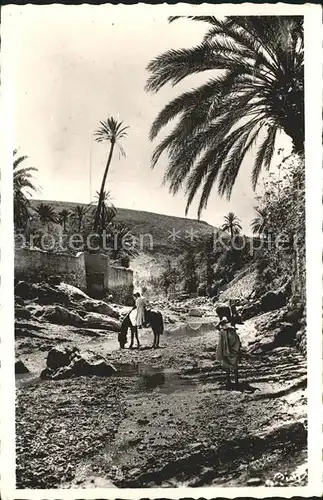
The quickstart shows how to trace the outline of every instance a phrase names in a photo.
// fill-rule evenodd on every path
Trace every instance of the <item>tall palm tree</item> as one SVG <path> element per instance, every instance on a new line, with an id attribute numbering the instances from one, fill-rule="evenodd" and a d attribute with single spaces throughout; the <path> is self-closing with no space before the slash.
<path id="1" fill-rule="evenodd" d="M 212 78 L 198 88 L 184 93 L 167 104 L 154 121 L 149 135 L 152 141 L 173 118 L 178 118 L 175 128 L 155 149 L 152 159 L 153 168 L 163 152 L 168 152 L 169 164 L 164 177 L 164 182 L 169 184 L 170 190 L 174 195 L 181 187 L 185 187 L 187 199 L 186 214 L 200 186 L 202 188 L 198 209 L 198 217 L 207 204 L 213 185 L 217 182 L 218 193 L 229 198 L 241 165 L 246 155 L 257 142 L 258 149 L 254 157 L 252 184 L 255 190 L 261 168 L 269 169 L 274 150 L 277 132 L 281 130 L 291 137 L 296 152 L 302 153 L 304 149 L 304 51 L 302 18 L 294 16 L 230 16 L 223 20 L 210 16 L 189 16 L 194 20 L 208 23 L 209 29 L 201 44 L 191 49 L 170 50 L 158 56 L 150 62 L 147 68 L 150 73 L 145 90 L 157 92 L 168 83 L 174 86 L 190 75 L 210 70 L 217 70 Z"/>
<path id="2" fill-rule="evenodd" d="M 79 233 L 81 230 L 83 221 L 89 209 L 89 208 L 83 205 L 78 205 L 76 206 L 75 206 L 74 210 L 71 215 L 72 219 L 76 220 L 77 222 L 77 229 Z"/>
<path id="3" fill-rule="evenodd" d="M 125 152 L 121 145 L 117 142 L 126 137 L 127 133 L 126 130 L 130 127 L 126 126 L 123 126 L 123 122 L 118 122 L 114 117 L 110 117 L 105 121 L 100 121 L 100 125 L 99 129 L 95 133 L 97 143 L 98 142 L 104 142 L 106 141 L 110 143 L 110 148 L 108 157 L 104 173 L 102 180 L 98 204 L 95 216 L 94 223 L 94 228 L 95 232 L 98 229 L 100 216 L 103 200 L 105 188 L 105 185 L 113 154 L 114 149 L 116 145 L 118 146 L 120 151 L 123 156 L 125 156 Z"/>
<path id="4" fill-rule="evenodd" d="M 56 223 L 57 221 L 57 215 L 53 207 L 47 204 L 43 203 L 41 203 L 35 210 L 37 213 L 39 217 L 42 224 L 46 225 L 46 226 L 48 230 L 48 224 L 52 222 L 52 223 Z"/>
<path id="5" fill-rule="evenodd" d="M 66 230 L 66 224 L 71 215 L 71 213 L 70 211 L 66 209 L 62 209 L 58 214 L 58 219 L 59 221 L 63 226 L 64 233 Z"/>
<path id="6" fill-rule="evenodd" d="M 257 215 L 252 221 L 251 224 L 252 232 L 255 234 L 267 236 L 269 232 L 269 226 L 267 213 L 266 209 L 256 208 L 255 211 Z"/>
<path id="7" fill-rule="evenodd" d="M 224 224 L 220 228 L 224 231 L 229 231 L 232 239 L 234 235 L 239 233 L 242 229 L 240 222 L 240 220 L 233 212 L 229 212 L 228 215 L 224 216 Z"/>
<path id="8" fill-rule="evenodd" d="M 36 172 L 38 170 L 33 167 L 23 167 L 22 162 L 29 158 L 26 155 L 18 157 L 16 148 L 13 152 L 14 159 L 13 162 L 13 179 L 14 201 L 14 224 L 18 229 L 22 229 L 26 224 L 29 217 L 29 211 L 30 203 L 27 195 L 31 196 L 31 192 L 36 190 L 36 189 L 33 183 L 33 177 L 32 172 Z"/>

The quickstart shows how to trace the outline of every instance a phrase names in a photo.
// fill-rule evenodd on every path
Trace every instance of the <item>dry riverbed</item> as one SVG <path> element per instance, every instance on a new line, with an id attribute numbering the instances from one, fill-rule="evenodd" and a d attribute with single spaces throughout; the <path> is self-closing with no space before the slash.
<path id="1" fill-rule="evenodd" d="M 18 355 L 33 372 L 17 380 L 16 430 L 17 434 L 17 488 L 122 487 L 189 486 L 262 484 L 273 479 L 278 472 L 289 475 L 306 461 L 307 434 L 306 429 L 306 359 L 293 347 L 278 348 L 256 357 L 248 353 L 248 344 L 256 338 L 255 320 L 249 320 L 239 327 L 244 348 L 244 354 L 241 365 L 241 380 L 258 389 L 251 393 L 225 390 L 223 372 L 215 360 L 216 336 L 210 319 L 197 321 L 189 327 L 185 325 L 168 327 L 162 338 L 160 349 L 151 349 L 152 336 L 148 331 L 141 334 L 143 348 L 139 350 L 118 350 L 117 334 L 112 332 L 103 337 L 87 336 L 85 331 L 79 336 L 76 329 L 52 325 L 48 334 L 51 339 L 17 343 Z M 86 347 L 105 355 L 119 370 L 114 377 L 82 377 L 58 381 L 38 381 L 37 376 L 45 364 L 45 356 L 50 345 L 67 342 Z M 294 479 L 299 484 L 305 484 L 305 475 Z"/>

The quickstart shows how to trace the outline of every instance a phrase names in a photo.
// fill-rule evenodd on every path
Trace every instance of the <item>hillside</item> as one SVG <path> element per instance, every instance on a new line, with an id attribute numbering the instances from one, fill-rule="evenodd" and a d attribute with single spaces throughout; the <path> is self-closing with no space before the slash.
<path id="1" fill-rule="evenodd" d="M 204 237 L 212 234 L 215 228 L 206 222 L 188 218 L 171 216 L 149 212 L 122 208 L 117 208 L 117 213 L 115 220 L 123 223 L 128 226 L 134 236 L 143 239 L 143 250 L 150 250 L 149 246 L 151 240 L 153 243 L 153 249 L 161 251 L 164 249 L 170 251 L 175 251 L 177 246 L 176 244 L 179 239 L 183 239 L 189 243 L 193 234 L 193 240 L 199 237 Z M 76 205 L 86 205 L 81 203 L 67 202 L 47 200 L 31 200 L 31 206 L 35 208 L 42 203 L 50 204 L 57 212 L 66 209 L 72 211 Z M 173 234 L 174 230 L 177 237 L 174 242 Z M 151 235 L 152 239 L 147 236 L 143 235 Z"/>

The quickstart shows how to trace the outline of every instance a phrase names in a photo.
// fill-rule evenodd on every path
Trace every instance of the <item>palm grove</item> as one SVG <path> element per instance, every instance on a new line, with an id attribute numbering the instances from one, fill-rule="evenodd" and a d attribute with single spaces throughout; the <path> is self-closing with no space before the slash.
<path id="1" fill-rule="evenodd" d="M 167 261 L 163 274 L 164 287 L 181 280 L 188 291 L 196 291 L 198 285 L 202 293 L 207 293 L 219 283 L 230 280 L 238 269 L 252 259 L 258 262 L 260 289 L 280 279 L 292 280 L 299 293 L 304 293 L 305 268 L 304 262 L 305 246 L 304 131 L 304 51 L 302 18 L 289 16 L 231 16 L 221 20 L 211 16 L 190 16 L 190 22 L 205 23 L 206 33 L 199 46 L 168 51 L 155 57 L 148 65 L 147 92 L 158 92 L 167 84 L 175 85 L 191 75 L 213 70 L 215 74 L 199 87 L 179 95 L 162 109 L 151 126 L 150 139 L 155 141 L 162 130 L 175 118 L 173 130 L 156 146 L 152 158 L 152 169 L 156 166 L 163 153 L 169 158 L 164 180 L 172 194 L 185 192 L 187 213 L 195 197 L 199 196 L 198 218 L 207 204 L 212 191 L 215 187 L 219 195 L 230 199 L 239 171 L 248 152 L 252 152 L 253 162 L 251 184 L 256 189 L 261 173 L 269 171 L 275 149 L 277 135 L 282 131 L 292 139 L 293 155 L 283 158 L 279 167 L 280 177 L 267 175 L 262 194 L 258 198 L 251 230 L 265 241 L 277 238 L 283 231 L 287 239 L 286 247 L 278 249 L 264 245 L 258 254 L 251 256 L 247 248 L 236 250 L 233 246 L 226 250 L 215 248 L 212 241 L 199 241 L 195 249 L 184 247 L 179 265 L 173 266 Z M 69 228 L 86 234 L 93 230 L 98 234 L 101 247 L 104 230 L 124 236 L 130 231 L 115 221 L 116 210 L 111 201 L 111 193 L 107 190 L 109 170 L 116 147 L 125 155 L 121 142 L 127 135 L 127 127 L 110 116 L 106 121 L 101 122 L 95 134 L 97 142 L 107 142 L 109 146 L 107 159 L 97 200 L 87 207 L 79 205 L 70 212 L 64 208 L 57 215 L 49 206 L 37 206 L 36 213 L 31 209 L 27 192 L 33 191 L 32 174 L 34 169 L 21 164 L 27 157 L 14 158 L 14 201 L 15 227 L 21 231 L 34 231 L 32 220 L 36 216 L 47 231 L 52 224 L 60 224 L 65 231 Z M 225 218 L 222 228 L 231 240 L 241 232 L 242 228 L 238 216 L 230 212 Z M 126 246 L 119 257 L 129 261 L 129 253 Z M 169 22 L 176 22 L 179 17 L 172 17 Z"/>

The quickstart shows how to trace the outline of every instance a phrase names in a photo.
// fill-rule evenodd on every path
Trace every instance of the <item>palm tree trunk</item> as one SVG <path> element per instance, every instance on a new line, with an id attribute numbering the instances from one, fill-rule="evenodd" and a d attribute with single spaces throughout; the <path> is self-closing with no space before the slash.
<path id="1" fill-rule="evenodd" d="M 94 226 L 94 231 L 97 231 L 98 227 L 101 209 L 106 180 L 110 165 L 112 158 L 115 142 L 112 138 L 111 143 L 110 150 L 102 182 L 99 197 L 98 206 L 96 212 Z"/>

